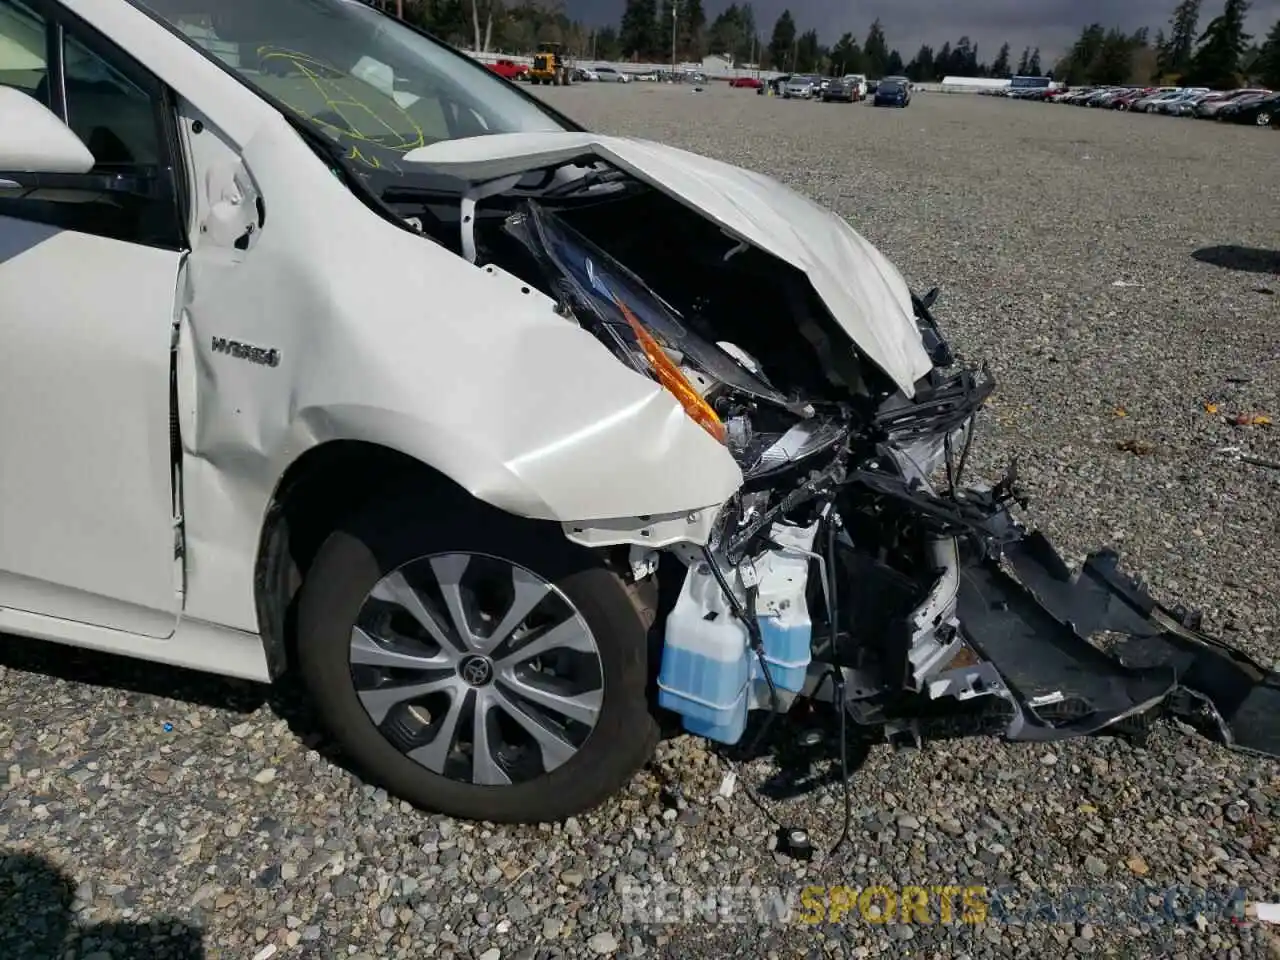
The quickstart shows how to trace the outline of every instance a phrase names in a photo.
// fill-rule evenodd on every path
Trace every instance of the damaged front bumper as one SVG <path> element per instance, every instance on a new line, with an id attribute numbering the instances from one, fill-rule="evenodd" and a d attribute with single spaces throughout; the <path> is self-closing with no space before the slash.
<path id="1" fill-rule="evenodd" d="M 770 600 L 759 616 L 763 655 L 740 666 L 724 687 L 689 698 L 688 638 L 734 628 L 738 649 L 752 640 L 732 619 L 728 604 L 690 602 L 713 595 L 705 564 L 689 573 L 675 623 L 668 623 L 661 684 L 663 705 L 685 714 L 685 729 L 732 744 L 741 739 L 747 709 L 787 711 L 797 699 L 840 700 L 856 724 L 882 729 L 891 740 L 918 742 L 932 731 L 997 734 L 1013 741 L 1051 741 L 1104 733 L 1140 734 L 1159 716 L 1175 717 L 1236 749 L 1280 758 L 1280 677 L 1245 654 L 1201 632 L 1199 615 L 1160 604 L 1105 551 L 1092 553 L 1080 571 L 1072 571 L 1041 532 L 1027 532 L 1006 510 L 1017 489 L 1012 476 L 992 490 L 967 490 L 953 501 L 887 472 L 868 472 L 848 478 L 867 493 L 912 503 L 942 534 L 925 545 L 933 577 L 925 593 L 860 551 L 842 531 L 831 557 L 822 557 L 817 527 L 779 553 L 805 558 L 795 565 L 747 560 L 745 581 Z M 842 596 L 846 612 L 825 621 L 822 608 L 831 606 L 828 590 Z M 805 589 L 804 578 L 809 559 L 818 559 L 818 591 Z M 813 598 L 814 616 L 784 612 L 808 593 Z M 745 595 L 741 567 L 725 570 L 731 589 Z M 776 524 L 770 537 L 779 548 L 792 536 L 785 524 Z M 799 631 L 812 656 L 801 665 Z M 745 684 L 744 705 L 732 697 Z"/>
<path id="2" fill-rule="evenodd" d="M 554 299 L 559 317 L 588 331 L 624 366 L 661 386 L 706 436 L 698 439 L 739 482 L 725 504 L 691 492 L 685 509 L 625 518 L 584 509 L 562 527 L 569 540 L 608 554 L 636 586 L 675 565 L 678 595 L 654 608 L 664 620 L 658 703 L 680 715 L 687 730 L 730 744 L 741 739 L 751 710 L 781 713 L 803 698 L 833 700 L 860 724 L 917 736 L 927 721 L 972 719 L 1015 740 L 1049 740 L 1138 727 L 1159 712 L 1205 722 L 1228 744 L 1277 755 L 1277 677 L 1242 654 L 1202 635 L 1195 620 L 1160 606 L 1103 553 L 1073 575 L 1044 538 L 1015 524 L 1006 505 L 1020 501 L 1013 472 L 990 490 L 961 487 L 976 415 L 995 385 L 986 372 L 960 367 L 930 311 L 936 292 L 913 297 L 898 272 L 842 221 L 775 183 L 660 147 L 596 136 L 495 136 L 432 145 L 407 158 L 469 181 L 455 223 L 460 252 L 474 263 L 496 265 Z M 1098 632 L 1121 635 L 1108 649 L 1092 641 Z M 670 471 L 695 473 L 673 456 Z"/>

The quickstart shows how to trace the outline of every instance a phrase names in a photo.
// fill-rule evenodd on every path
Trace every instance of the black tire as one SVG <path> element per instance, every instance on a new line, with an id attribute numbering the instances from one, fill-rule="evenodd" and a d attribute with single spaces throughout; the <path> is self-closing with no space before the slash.
<path id="1" fill-rule="evenodd" d="M 647 628 L 622 581 L 591 552 L 567 541 L 556 525 L 522 520 L 458 494 L 445 497 L 400 496 L 381 499 L 357 511 L 322 544 L 299 594 L 298 656 L 301 675 L 323 721 L 356 766 L 389 792 L 421 808 L 465 819 L 512 823 L 557 821 L 597 806 L 624 786 L 653 754 L 659 729 L 650 711 L 645 689 L 650 675 Z M 358 699 L 348 658 L 352 628 L 368 593 L 385 574 L 418 557 L 451 551 L 488 554 L 523 566 L 558 588 L 584 618 L 596 641 L 603 675 L 603 694 L 597 723 L 576 754 L 548 773 L 511 785 L 485 786 L 447 778 L 411 760 L 381 734 Z"/>

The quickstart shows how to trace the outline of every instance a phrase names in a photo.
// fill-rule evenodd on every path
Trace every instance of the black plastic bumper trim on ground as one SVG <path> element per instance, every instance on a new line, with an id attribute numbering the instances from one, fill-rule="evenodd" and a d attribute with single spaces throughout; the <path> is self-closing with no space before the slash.
<path id="1" fill-rule="evenodd" d="M 1099 731 L 1120 719 L 1162 704 L 1167 712 L 1199 720 L 1209 713 L 1225 741 L 1240 749 L 1280 758 L 1280 676 L 1229 645 L 1198 632 L 1198 616 L 1159 605 L 1137 581 L 1120 571 L 1116 554 L 1107 551 L 1091 554 L 1080 572 L 1074 575 L 1042 534 L 1032 534 L 1004 547 L 1004 558 L 1017 578 L 1009 576 L 995 559 L 972 561 L 963 572 L 958 613 L 965 633 L 974 648 L 993 663 L 1030 717 L 1023 730 L 1010 729 L 1011 739 L 1054 739 Z M 1063 724 L 1044 723 L 1032 704 L 1057 697 L 1081 703 L 1081 717 Z M 1108 653 L 1089 641 L 1092 635 L 1104 631 L 1126 635 Z"/>

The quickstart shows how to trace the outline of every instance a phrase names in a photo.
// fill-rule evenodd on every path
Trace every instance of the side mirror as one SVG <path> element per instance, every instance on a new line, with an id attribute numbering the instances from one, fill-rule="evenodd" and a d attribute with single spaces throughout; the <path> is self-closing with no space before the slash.
<path id="1" fill-rule="evenodd" d="M 92 170 L 95 160 L 88 148 L 58 117 L 33 97 L 16 89 L 0 86 L 0 129 L 5 133 L 0 139 L 0 179 L 7 173 L 85 174 Z"/>
<path id="2" fill-rule="evenodd" d="M 66 202 L 89 202 L 109 197 L 148 200 L 158 197 L 162 188 L 151 170 L 141 169 L 126 174 L 112 173 L 92 174 L 96 159 L 79 137 L 51 111 L 34 98 L 16 89 L 0 86 L 0 186 L 0 198 Z"/>

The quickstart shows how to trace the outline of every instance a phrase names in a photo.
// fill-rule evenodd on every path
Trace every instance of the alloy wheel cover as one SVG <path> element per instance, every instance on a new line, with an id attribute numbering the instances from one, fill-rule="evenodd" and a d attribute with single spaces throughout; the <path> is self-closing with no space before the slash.
<path id="1" fill-rule="evenodd" d="M 355 695 L 383 736 L 407 757 L 432 772 L 456 781 L 481 786 L 503 786 L 524 782 L 552 772 L 577 754 L 594 731 L 603 704 L 603 668 L 596 640 L 581 613 L 557 587 L 523 566 L 485 554 L 453 552 L 415 558 L 385 575 L 366 596 L 352 631 L 348 655 Z"/>

